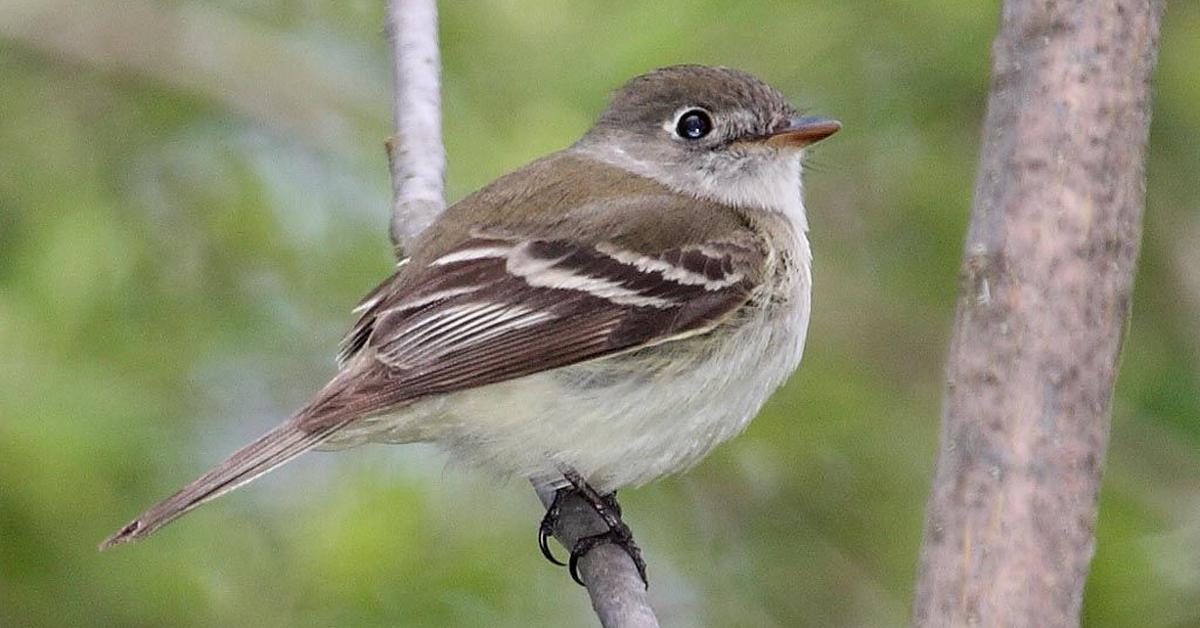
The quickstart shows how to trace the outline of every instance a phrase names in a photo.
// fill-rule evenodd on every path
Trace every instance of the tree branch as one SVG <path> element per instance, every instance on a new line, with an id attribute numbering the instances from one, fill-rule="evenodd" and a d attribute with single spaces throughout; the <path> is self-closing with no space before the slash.
<path id="1" fill-rule="evenodd" d="M 1150 78 L 1155 63 L 1161 0 L 1006 0 L 994 47 L 993 75 L 974 202 L 961 273 L 962 281 L 948 363 L 940 448 L 925 525 L 914 611 L 919 626 L 1078 626 L 1085 578 L 1094 547 L 1093 528 L 1108 430 L 1111 395 L 1129 307 L 1143 211 L 1144 163 L 1150 113 Z"/>
<path id="2" fill-rule="evenodd" d="M 445 206 L 444 191 L 445 155 L 441 130 L 440 74 L 436 0 L 388 0 L 388 27 L 393 49 L 395 134 L 387 144 L 393 191 L 393 204 L 390 236 L 399 253 L 413 238 L 431 224 Z"/>
<path id="3" fill-rule="evenodd" d="M 444 208 L 444 184 L 445 156 L 441 134 L 440 95 L 440 66 L 437 31 L 437 10 L 435 0 L 389 0 L 387 20 L 393 48 L 395 88 L 394 104 L 395 134 L 387 144 L 393 191 L 393 206 L 390 234 L 398 253 L 409 245 L 414 237 L 431 224 Z M 656 628 L 658 624 L 635 565 L 624 550 L 612 545 L 601 545 L 580 559 L 579 572 L 587 587 L 595 612 L 605 628 Z M 580 538 L 606 531 L 607 527 L 587 502 L 573 495 L 560 502 L 561 514 L 554 536 L 566 547 L 573 547 Z M 554 495 L 554 490 L 537 488 L 539 496 L 547 508 Z"/>

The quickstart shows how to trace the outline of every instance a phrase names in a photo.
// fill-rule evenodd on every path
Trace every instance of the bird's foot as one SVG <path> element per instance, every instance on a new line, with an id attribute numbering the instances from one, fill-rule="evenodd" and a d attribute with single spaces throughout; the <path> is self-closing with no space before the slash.
<path id="1" fill-rule="evenodd" d="M 646 564 L 628 526 L 621 521 L 620 526 L 611 528 L 606 532 L 581 538 L 577 541 L 572 549 L 568 564 L 571 576 L 579 585 L 586 586 L 579 575 L 578 566 L 579 560 L 589 552 L 597 547 L 607 544 L 612 544 L 618 546 L 628 554 L 632 560 L 644 585 L 648 588 L 648 582 L 646 570 Z"/>
<path id="2" fill-rule="evenodd" d="M 622 511 L 615 492 L 602 496 L 575 471 L 566 471 L 563 477 L 572 485 L 557 490 L 553 500 L 540 524 L 538 537 L 539 547 L 546 559 L 557 565 L 564 565 L 551 551 L 548 541 L 554 532 L 561 514 L 561 500 L 570 495 L 579 495 L 597 514 L 608 528 L 605 532 L 580 538 L 571 549 L 570 558 L 566 564 L 573 579 L 583 585 L 578 569 L 579 560 L 596 547 L 607 544 L 617 545 L 630 556 L 644 584 L 648 585 L 645 562 L 628 526 L 621 519 Z"/>
<path id="3" fill-rule="evenodd" d="M 539 547 L 544 557 L 553 564 L 561 566 L 567 565 L 555 557 L 548 544 L 549 537 L 553 536 L 555 527 L 561 514 L 560 502 L 566 493 L 574 492 L 573 488 L 561 488 L 556 490 L 553 501 L 547 510 L 539 525 L 538 540 Z"/>

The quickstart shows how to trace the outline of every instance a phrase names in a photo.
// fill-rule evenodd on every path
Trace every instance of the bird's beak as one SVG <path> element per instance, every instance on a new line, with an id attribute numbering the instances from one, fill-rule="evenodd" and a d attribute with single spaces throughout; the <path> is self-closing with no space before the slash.
<path id="1" fill-rule="evenodd" d="M 820 117 L 793 117 L 782 127 L 761 138 L 766 145 L 778 148 L 784 148 L 801 149 L 822 140 L 836 133 L 841 127 L 841 123 L 833 119 Z"/>

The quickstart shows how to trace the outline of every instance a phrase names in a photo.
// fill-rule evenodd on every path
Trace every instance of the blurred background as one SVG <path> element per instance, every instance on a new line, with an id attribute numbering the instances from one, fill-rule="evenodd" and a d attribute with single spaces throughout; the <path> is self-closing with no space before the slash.
<path id="1" fill-rule="evenodd" d="M 381 0 L 334 2 L 263 0 L 0 0 L 0 626 L 593 626 L 585 593 L 538 554 L 534 531 L 542 512 L 528 485 L 454 467 L 430 448 L 370 446 L 347 454 L 309 454 L 280 472 L 192 514 L 148 541 L 99 555 L 95 544 L 145 507 L 183 484 L 296 408 L 334 371 L 332 355 L 358 298 L 389 272 L 393 260 L 386 234 L 390 190 L 382 142 L 390 132 L 390 71 Z M 623 80 L 657 66 L 687 61 L 737 66 L 767 79 L 808 111 L 838 117 L 846 129 L 814 153 L 807 185 L 815 256 L 815 310 L 804 365 L 747 431 L 691 472 L 621 496 L 650 565 L 651 593 L 666 626 L 896 626 L 906 624 L 938 427 L 942 366 L 955 300 L 957 267 L 970 203 L 998 2 L 670 1 L 627 3 L 514 1 L 442 3 L 445 122 L 451 200 L 580 136 Z M 1132 322 L 1116 396 L 1095 558 L 1085 600 L 1085 626 L 1200 626 L 1200 109 L 1200 3 L 1174 2 L 1165 18 L 1154 106 L 1145 230 Z"/>

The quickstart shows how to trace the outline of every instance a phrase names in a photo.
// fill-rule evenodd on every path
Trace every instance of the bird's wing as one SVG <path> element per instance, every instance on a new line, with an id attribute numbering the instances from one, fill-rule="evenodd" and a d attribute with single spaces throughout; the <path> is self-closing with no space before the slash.
<path id="1" fill-rule="evenodd" d="M 760 242 L 746 230 L 718 239 L 687 243 L 649 254 L 608 243 L 583 243 L 566 239 L 551 240 L 477 234 L 433 259 L 423 268 L 406 268 L 411 275 L 380 287 L 361 305 L 360 317 L 342 345 L 343 374 L 304 410 L 300 424 L 302 430 L 319 430 L 347 419 L 382 413 L 419 398 L 476 387 L 620 353 L 711 330 L 749 300 L 758 286 L 767 257 Z"/>

